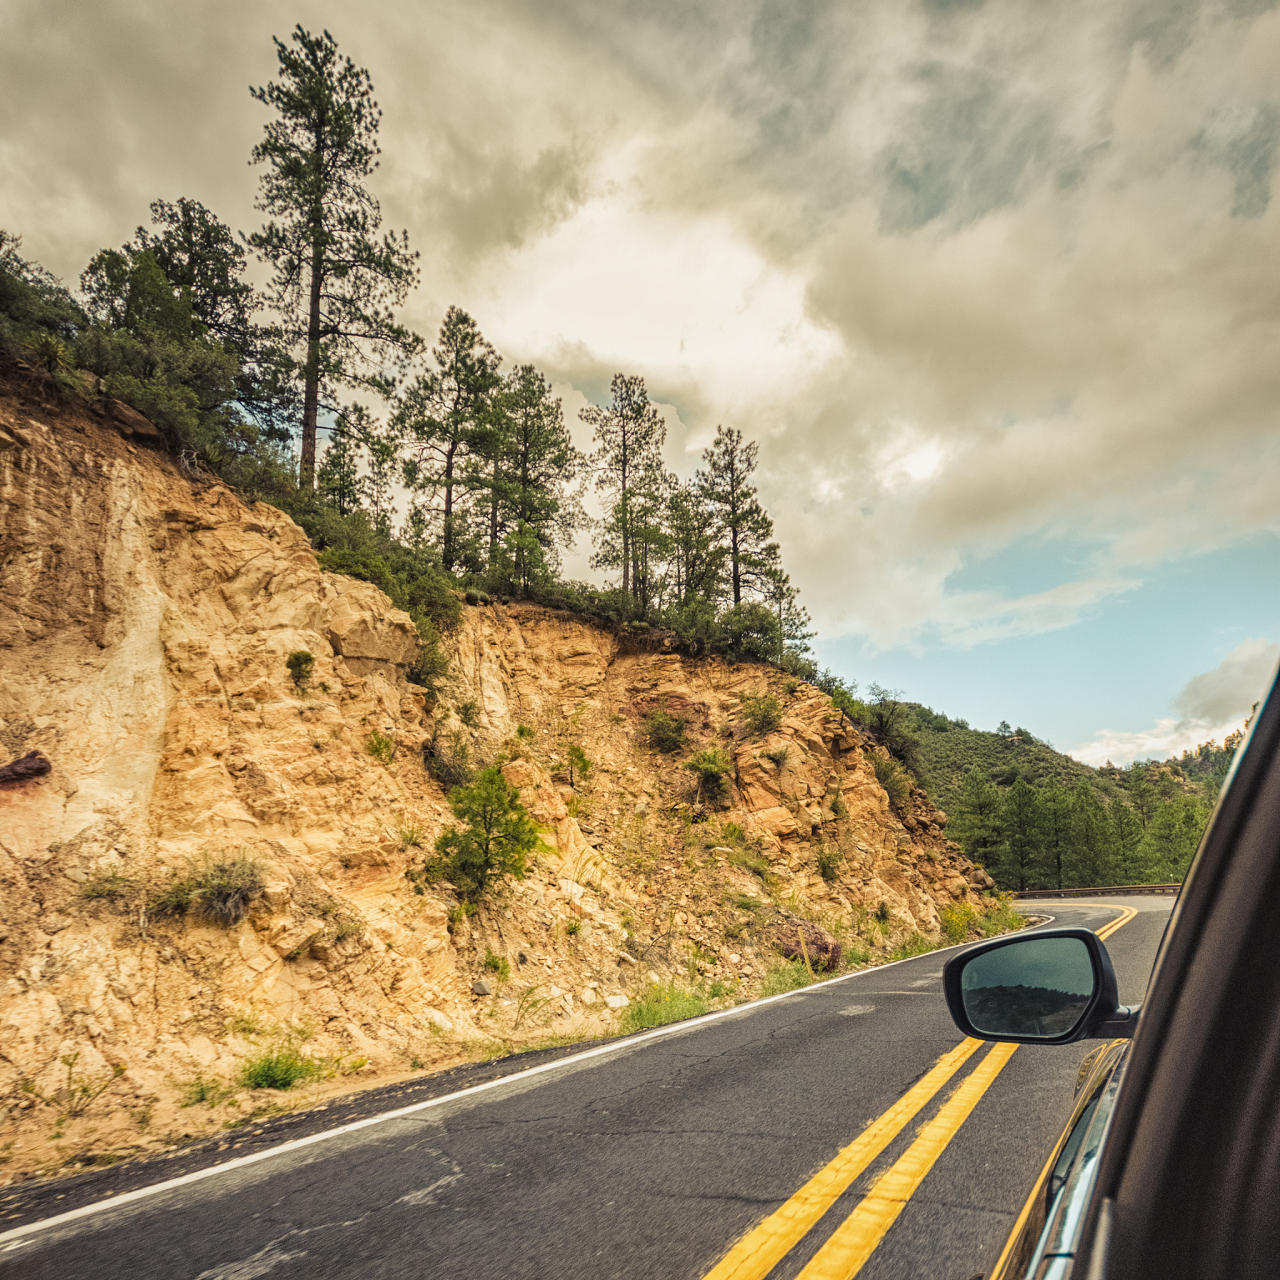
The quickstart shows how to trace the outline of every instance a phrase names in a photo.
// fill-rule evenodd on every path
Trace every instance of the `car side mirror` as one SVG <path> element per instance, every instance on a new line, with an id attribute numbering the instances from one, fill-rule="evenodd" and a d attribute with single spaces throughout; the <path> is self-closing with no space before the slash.
<path id="1" fill-rule="evenodd" d="M 1128 1038 L 1132 1033 L 1137 1011 L 1118 1005 L 1116 978 L 1108 952 L 1096 934 L 1085 929 L 1061 928 L 996 939 L 961 952 L 946 963 L 943 976 L 945 995 L 953 1021 L 965 1035 L 986 1040 L 1065 1045 L 1085 1038 Z"/>

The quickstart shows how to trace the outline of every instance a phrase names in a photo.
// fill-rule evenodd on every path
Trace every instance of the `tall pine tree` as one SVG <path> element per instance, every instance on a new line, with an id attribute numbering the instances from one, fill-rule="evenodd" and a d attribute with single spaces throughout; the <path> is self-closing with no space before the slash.
<path id="1" fill-rule="evenodd" d="M 471 457 L 482 437 L 490 431 L 495 397 L 502 380 L 498 371 L 502 359 L 483 336 L 474 320 L 462 309 L 451 305 L 446 314 L 433 355 L 436 367 L 417 377 L 398 398 L 393 422 L 405 444 L 404 484 L 415 494 L 414 508 L 420 520 L 436 528 L 444 570 L 452 572 L 459 561 L 468 532 L 467 503 L 479 486 Z"/>
<path id="2" fill-rule="evenodd" d="M 379 113 L 368 72 L 340 54 L 330 33 L 315 36 L 298 25 L 292 34 L 292 46 L 275 39 L 280 79 L 250 93 L 277 113 L 252 153 L 252 162 L 263 165 L 258 206 L 270 219 L 248 242 L 273 270 L 269 296 L 279 319 L 278 336 L 291 370 L 302 386 L 300 486 L 314 488 L 318 416 L 322 407 L 334 412 L 333 391 L 337 386 L 363 386 L 389 393 L 388 362 L 403 359 L 418 348 L 418 338 L 394 320 L 393 308 L 403 302 L 418 276 L 417 255 L 409 251 L 407 233 L 379 235 L 380 207 L 364 183 L 377 165 Z"/>

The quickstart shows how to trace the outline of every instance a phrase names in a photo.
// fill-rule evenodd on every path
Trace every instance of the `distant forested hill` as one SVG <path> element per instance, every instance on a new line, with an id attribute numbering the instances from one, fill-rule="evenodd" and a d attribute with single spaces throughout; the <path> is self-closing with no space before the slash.
<path id="1" fill-rule="evenodd" d="M 995 732 L 982 731 L 918 704 L 908 704 L 911 747 L 901 754 L 937 805 L 949 815 L 948 834 L 993 875 L 1001 888 L 1018 890 L 1181 880 L 1193 855 L 1243 734 L 1232 734 L 1221 744 L 1212 741 L 1164 761 L 1138 761 L 1124 768 L 1108 764 L 1096 770 L 1058 752 L 1025 729 L 1002 723 Z"/>
<path id="2" fill-rule="evenodd" d="M 950 814 L 966 774 L 975 766 L 1000 787 L 1008 789 L 1019 775 L 1032 785 L 1038 785 L 1052 778 L 1070 789 L 1084 779 L 1109 801 L 1117 791 L 1115 780 L 1059 752 L 1021 727 L 1003 733 L 972 729 L 965 720 L 951 718 L 919 704 L 912 704 L 914 728 L 920 742 L 921 782 L 939 807 Z"/>

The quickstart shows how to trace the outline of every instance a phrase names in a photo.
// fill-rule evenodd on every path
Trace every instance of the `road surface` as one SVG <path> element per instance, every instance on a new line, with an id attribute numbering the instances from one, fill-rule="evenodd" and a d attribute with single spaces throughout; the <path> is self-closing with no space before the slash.
<path id="1" fill-rule="evenodd" d="M 990 1269 L 1068 1113 L 1078 1064 L 1090 1047 L 964 1045 L 945 1011 L 940 978 L 946 950 L 522 1069 L 518 1059 L 488 1072 L 506 1077 L 424 1103 L 394 1089 L 378 1095 L 381 1105 L 403 1113 L 297 1137 L 287 1126 L 267 1133 L 247 1163 L 213 1164 L 175 1180 L 175 1165 L 153 1162 L 103 1171 L 55 1193 L 45 1186 L 6 1198 L 0 1228 L 0 1275 L 15 1280 L 219 1280 L 429 1277 L 433 1280 L 542 1280 L 546 1277 L 816 1280 L 852 1273 L 824 1244 L 840 1229 L 860 1240 L 859 1280 L 971 1280 Z M 1100 905 L 1066 899 L 1043 905 L 1055 924 L 1101 929 L 1137 911 L 1109 940 L 1123 1003 L 1140 1003 L 1172 899 L 1125 896 Z M 896 1199 L 867 1193 L 888 1170 L 901 1190 Z"/>

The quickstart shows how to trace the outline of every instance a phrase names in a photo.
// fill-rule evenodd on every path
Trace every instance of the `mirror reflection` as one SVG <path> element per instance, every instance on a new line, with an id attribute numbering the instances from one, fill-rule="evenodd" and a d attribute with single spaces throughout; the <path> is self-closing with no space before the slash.
<path id="1" fill-rule="evenodd" d="M 966 1013 L 975 1028 L 990 1036 L 1012 1035 L 1050 1039 L 1070 1033 L 1084 1015 L 1094 991 L 1094 970 L 1087 945 L 1079 938 L 1025 939 L 974 958 L 961 973 L 961 990 Z"/>

